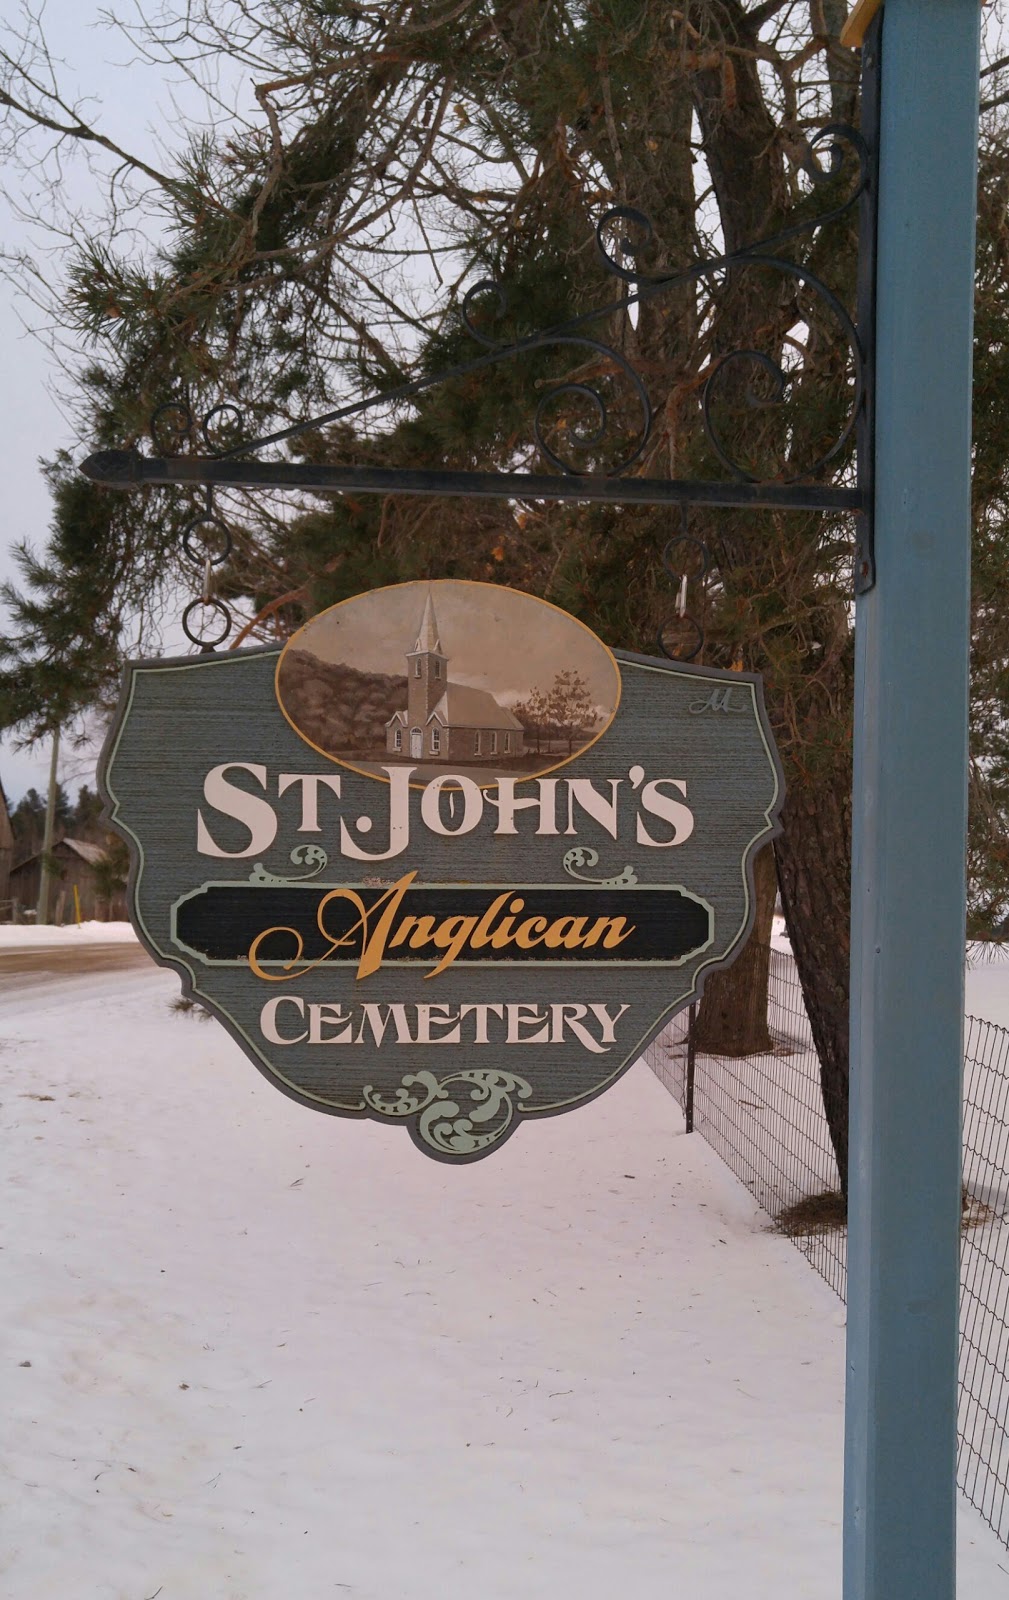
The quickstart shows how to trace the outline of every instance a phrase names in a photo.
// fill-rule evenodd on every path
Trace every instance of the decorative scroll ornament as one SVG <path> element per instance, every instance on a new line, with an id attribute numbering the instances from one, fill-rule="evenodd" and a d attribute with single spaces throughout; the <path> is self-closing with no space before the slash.
<path id="1" fill-rule="evenodd" d="M 515 1073 L 497 1069 L 459 1071 L 441 1079 L 427 1070 L 405 1075 L 392 1098 L 366 1085 L 362 1091 L 367 1107 L 384 1117 L 418 1118 L 412 1130 L 417 1141 L 441 1155 L 464 1159 L 481 1154 L 511 1132 L 517 1110 L 515 1099 L 526 1101 L 533 1095 L 532 1085 Z"/>
<path id="2" fill-rule="evenodd" d="M 186 551 L 195 560 L 197 524 L 202 531 L 204 588 L 185 613 L 186 635 L 204 651 L 212 651 L 231 631 L 231 613 L 213 590 L 224 532 L 211 503 L 215 487 L 323 494 L 443 495 L 606 504 L 811 512 L 857 517 L 855 587 L 860 594 L 874 585 L 872 518 L 872 296 L 863 272 L 858 330 L 834 292 L 809 268 L 809 247 L 820 229 L 858 207 L 860 251 L 871 261 L 875 247 L 875 200 L 870 150 L 857 130 L 833 123 L 813 136 L 801 164 L 815 191 L 838 179 L 853 160 L 858 169 L 846 196 L 830 207 L 733 252 L 700 260 L 675 273 L 646 272 L 644 262 L 658 235 L 644 213 L 624 205 L 607 210 L 596 230 L 603 265 L 627 292 L 555 326 L 504 342 L 493 331 L 508 310 L 503 287 L 487 278 L 472 286 L 461 300 L 460 321 L 482 350 L 472 359 L 357 399 L 253 439 L 245 439 L 242 413 L 231 400 L 213 407 L 198 421 L 186 399 L 162 405 L 152 422 L 154 457 L 133 449 L 96 451 L 80 467 L 93 482 L 123 490 L 156 485 L 204 486 L 207 509 L 187 530 Z M 407 467 L 258 456 L 262 450 L 371 413 L 387 416 L 445 384 L 469 378 L 525 356 L 576 352 L 580 361 L 567 375 L 536 378 L 540 386 L 530 433 L 551 471 Z M 714 350 L 700 398 L 701 419 L 714 456 L 727 471 L 720 479 L 678 479 L 642 468 L 654 437 L 654 416 L 647 384 L 631 358 L 636 307 L 706 278 L 716 301 L 748 281 L 754 270 L 790 284 L 791 301 L 780 299 L 774 348 Z M 812 361 L 818 341 L 836 373 L 838 344 L 848 371 L 845 420 L 829 424 L 833 437 L 802 440 L 816 416 L 796 403 L 817 378 Z M 663 652 L 681 662 L 698 656 L 704 638 L 680 613 L 662 643 Z M 820 482 L 817 476 L 838 467 L 854 432 L 859 442 L 857 472 L 840 481 Z M 762 424 L 730 443 L 728 424 L 744 415 Z M 219 631 L 209 636 L 191 623 L 209 608 L 220 621 Z M 807 248 L 801 260 L 780 253 L 800 239 Z M 841 339 L 826 338 L 828 325 Z"/>
<path id="3" fill-rule="evenodd" d="M 576 847 L 566 852 L 563 861 L 563 869 L 572 877 L 582 882 L 601 887 L 620 887 L 636 885 L 639 881 L 633 868 L 628 864 L 615 876 L 597 878 L 588 876 L 575 869 L 586 866 L 593 867 L 598 864 L 599 856 L 597 851 L 590 847 Z"/>
<path id="4" fill-rule="evenodd" d="M 628 284 L 659 291 L 674 283 L 702 277 L 740 262 L 752 252 L 768 252 L 791 240 L 811 234 L 850 211 L 867 188 L 870 178 L 870 159 L 867 144 L 857 129 L 845 124 L 827 124 L 808 140 L 801 167 L 815 188 L 823 186 L 841 176 L 848 151 L 855 155 L 859 173 L 850 193 L 836 206 L 756 242 L 733 255 L 710 258 L 674 275 L 649 274 L 636 267 L 628 268 L 621 258 L 639 259 L 656 239 L 655 228 L 647 215 L 634 207 L 620 206 L 611 208 L 602 216 L 596 230 L 597 243 L 607 269 Z M 818 159 L 819 147 L 827 142 L 829 151 L 826 167 Z"/>
<path id="5" fill-rule="evenodd" d="M 630 310 L 688 283 L 708 278 L 723 285 L 756 268 L 781 274 L 828 312 L 847 346 L 853 377 L 849 414 L 838 435 L 808 464 L 785 463 L 773 475 L 778 487 L 814 477 L 837 459 L 851 435 L 864 393 L 864 361 L 855 325 L 833 291 L 805 265 L 777 253 L 785 243 L 812 236 L 855 206 L 870 181 L 870 163 L 866 143 L 854 128 L 832 123 L 811 138 L 802 167 L 815 188 L 838 179 L 850 154 L 857 160 L 857 177 L 849 194 L 837 205 L 730 254 L 709 257 L 673 273 L 649 274 L 639 265 L 657 235 L 645 213 L 625 205 L 608 209 L 597 226 L 596 238 L 604 267 L 631 291 L 617 299 L 550 328 L 508 342 L 494 333 L 509 308 L 505 288 L 494 279 L 482 279 L 468 288 L 459 307 L 462 325 L 484 352 L 475 359 L 355 401 L 254 440 L 242 441 L 243 416 L 234 402 L 221 402 L 198 421 L 186 402 L 169 402 L 151 419 L 154 447 L 170 459 L 202 442 L 211 462 L 222 464 L 341 421 L 415 399 L 442 384 L 530 354 L 567 350 L 578 353 L 582 365 L 568 377 L 551 383 L 537 402 L 531 430 L 540 455 L 564 477 L 600 474 L 614 480 L 640 461 L 651 439 L 655 419 L 646 384 L 625 351 L 590 330 L 599 323 L 619 326 Z M 753 407 L 777 407 L 786 400 L 792 380 L 777 356 L 746 348 L 716 355 L 702 392 L 702 418 L 713 452 L 738 483 L 758 483 L 758 476 L 732 453 L 716 415 L 716 402 L 745 367 L 761 377 L 763 393 L 750 381 L 743 402 Z M 121 482 L 113 452 L 90 462 L 91 475 Z M 708 496 L 690 494 L 707 486 L 684 484 L 680 504 Z M 812 507 L 827 509 L 822 489 Z M 214 481 L 229 481 L 218 470 Z"/>
<path id="6" fill-rule="evenodd" d="M 292 882 L 305 881 L 316 876 L 328 865 L 329 857 L 324 848 L 318 845 L 302 844 L 294 847 L 289 857 L 293 865 L 310 865 L 311 871 L 295 875 L 277 875 L 268 871 L 261 862 L 257 862 L 249 876 L 248 883 L 259 885 L 281 885 Z"/>
<path id="7" fill-rule="evenodd" d="M 593 372 L 592 382 L 571 378 L 550 387 L 537 403 L 532 429 L 539 453 L 561 473 L 574 474 L 585 470 L 585 464 L 574 457 L 606 447 L 613 428 L 615 407 L 622 401 L 622 413 L 630 413 L 623 425 L 624 437 L 610 446 L 612 457 L 605 466 L 610 476 L 623 474 L 639 459 L 651 436 L 653 421 L 651 404 L 643 381 L 625 355 L 610 344 L 575 330 L 588 318 L 526 338 L 517 344 L 504 344 L 483 332 L 474 314 L 480 302 L 490 300 L 498 316 L 504 314 L 508 306 L 506 290 L 497 280 L 483 279 L 466 291 L 460 313 L 466 330 L 478 342 L 500 356 L 566 348 L 587 352 Z"/>
<path id="8" fill-rule="evenodd" d="M 837 436 L 811 462 L 781 467 L 777 475 L 781 482 L 816 477 L 838 458 L 853 432 L 864 396 L 864 357 L 853 320 L 832 290 L 810 269 L 777 253 L 782 244 L 813 234 L 854 208 L 870 181 L 870 159 L 867 144 L 856 130 L 843 124 L 829 124 L 810 139 L 802 168 L 816 189 L 840 177 L 848 152 L 855 155 L 859 175 L 848 197 L 829 210 L 734 252 L 702 261 L 675 275 L 649 275 L 635 264 L 657 237 L 654 226 L 642 211 L 623 206 L 610 209 L 599 222 L 596 232 L 598 246 L 607 270 L 637 290 L 621 303 L 627 306 L 654 298 L 679 284 L 708 277 L 727 281 L 755 268 L 780 274 L 814 297 L 831 316 L 847 347 L 854 381 L 847 416 Z M 717 356 L 702 390 L 702 418 L 709 444 L 722 465 L 739 481 L 757 483 L 759 478 L 733 454 L 715 417 L 715 404 L 730 378 L 749 367 L 752 377 L 745 391 L 745 404 L 752 408 L 771 408 L 785 403 L 792 380 L 777 358 L 755 349 L 739 349 Z M 823 166 L 818 155 L 825 144 L 829 153 Z M 753 380 L 762 377 L 762 391 Z"/>
<path id="9" fill-rule="evenodd" d="M 167 456 L 178 456 L 200 444 L 213 456 L 224 456 L 234 450 L 237 437 L 244 433 L 245 421 L 241 408 L 233 402 L 226 401 L 213 406 L 199 420 L 185 401 L 169 401 L 154 412 L 150 424 L 152 442 L 158 453 Z"/>

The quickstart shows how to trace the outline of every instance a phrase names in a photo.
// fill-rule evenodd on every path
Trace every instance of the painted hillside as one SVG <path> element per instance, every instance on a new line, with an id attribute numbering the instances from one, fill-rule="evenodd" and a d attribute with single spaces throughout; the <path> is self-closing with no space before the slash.
<path id="1" fill-rule="evenodd" d="M 308 652 L 294 649 L 285 654 L 278 679 L 278 695 L 284 710 L 304 737 L 324 751 L 338 753 L 343 757 L 383 757 L 385 747 L 385 725 L 394 712 L 407 704 L 407 677 L 364 672 L 344 664 L 325 662 Z"/>

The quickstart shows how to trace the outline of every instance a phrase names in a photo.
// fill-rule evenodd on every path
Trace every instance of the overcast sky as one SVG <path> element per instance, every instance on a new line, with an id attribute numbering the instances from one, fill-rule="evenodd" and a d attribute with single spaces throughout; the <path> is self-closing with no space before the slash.
<path id="1" fill-rule="evenodd" d="M 32 321 L 33 308 L 19 304 L 10 286 L 0 279 L 0 337 L 4 354 L 0 367 L 0 434 L 3 470 L 3 517 L 0 526 L 0 579 L 14 576 L 11 547 L 25 537 L 39 550 L 44 545 L 51 508 L 38 467 L 38 458 L 51 456 L 61 447 L 72 447 L 76 460 L 88 452 L 73 437 L 52 391 L 59 378 L 43 345 L 23 328 L 23 320 Z M 135 62 L 123 38 L 100 24 L 100 7 L 92 0 L 48 0 L 44 12 L 47 35 L 64 62 L 62 85 L 71 100 L 75 94 L 92 98 L 86 114 L 122 147 L 157 159 L 165 143 L 175 145 L 180 112 L 199 105 L 194 90 L 168 81 L 160 71 Z M 49 749 L 16 753 L 11 740 L 0 738 L 0 779 L 12 803 L 30 786 L 44 788 L 48 771 Z M 98 193 L 82 161 L 67 159 L 62 180 L 71 198 L 85 203 Z M 0 195 L 0 246 L 7 250 L 33 244 L 25 229 Z M 60 774 L 72 790 L 82 781 L 93 782 L 95 758 L 67 753 Z M 989 50 L 1004 43 L 1006 0 L 1000 0 L 985 13 Z"/>
<path id="2" fill-rule="evenodd" d="M 78 461 L 86 453 L 75 440 L 52 391 L 61 378 L 42 343 L 25 330 L 24 323 L 38 320 L 34 308 L 19 301 L 8 282 L 0 280 L 0 338 L 4 355 L 0 367 L 0 435 L 3 471 L 3 516 L 0 525 L 0 579 L 15 577 L 12 547 L 25 537 L 39 550 L 46 539 L 51 505 L 38 465 L 39 457 L 50 457 L 61 447 L 71 447 Z M 100 7 L 91 0 L 48 0 L 44 13 L 46 33 L 64 63 L 64 80 L 71 93 L 92 97 L 85 113 L 122 147 L 152 156 L 164 142 L 173 143 L 172 131 L 178 124 L 176 105 L 196 104 L 194 92 L 131 60 L 128 44 L 99 22 Z M 49 748 L 39 747 L 29 752 L 15 752 L 12 740 L 0 738 L 0 780 L 12 805 L 30 785 L 43 790 L 48 778 Z M 0 196 L 0 246 L 7 251 L 37 244 L 4 199 Z M 72 199 L 86 203 L 100 193 L 81 160 L 67 159 L 63 180 Z M 84 780 L 93 784 L 96 752 L 82 756 L 68 751 L 61 763 L 61 777 L 72 791 Z"/>

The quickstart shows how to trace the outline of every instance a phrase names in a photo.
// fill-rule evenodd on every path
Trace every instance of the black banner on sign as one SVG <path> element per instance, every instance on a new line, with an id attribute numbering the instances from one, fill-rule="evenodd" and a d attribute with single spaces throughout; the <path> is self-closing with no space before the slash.
<path id="1" fill-rule="evenodd" d="M 649 962 L 673 964 L 708 947 L 714 937 L 713 912 L 707 903 L 678 886 L 605 888 L 570 886 L 414 886 L 411 872 L 392 885 L 207 885 L 176 904 L 173 919 L 174 942 L 210 964 L 248 964 L 269 969 L 288 963 L 344 962 L 357 966 L 362 977 L 384 965 L 410 964 L 441 972 L 455 963 L 578 963 L 602 965 Z"/>
<path id="2" fill-rule="evenodd" d="M 499 1149 L 523 1123 L 583 1105 L 619 1079 L 671 1019 L 743 948 L 754 917 L 753 857 L 776 835 L 784 787 L 756 677 L 610 651 L 577 620 L 532 596 L 488 584 L 436 579 L 354 596 L 312 619 L 283 647 L 131 664 L 101 770 L 111 825 L 131 846 L 129 905 L 138 936 L 278 1088 L 311 1109 L 402 1126 L 425 1154 L 463 1164 Z"/>

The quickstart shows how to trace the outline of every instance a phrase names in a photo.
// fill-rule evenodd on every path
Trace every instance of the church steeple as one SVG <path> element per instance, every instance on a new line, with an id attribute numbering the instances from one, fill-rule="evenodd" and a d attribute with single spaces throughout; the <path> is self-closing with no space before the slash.
<path id="1" fill-rule="evenodd" d="M 422 618 L 414 648 L 414 652 L 431 652 L 442 653 L 434 607 L 433 596 L 429 586 Z"/>
<path id="2" fill-rule="evenodd" d="M 442 649 L 434 606 L 433 593 L 429 586 L 413 649 L 407 652 L 408 696 L 408 714 L 411 727 L 424 727 L 430 712 L 444 693 L 448 685 L 448 660 Z"/>

